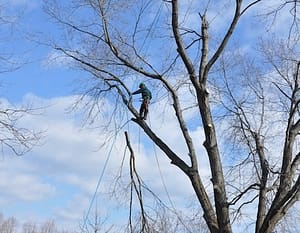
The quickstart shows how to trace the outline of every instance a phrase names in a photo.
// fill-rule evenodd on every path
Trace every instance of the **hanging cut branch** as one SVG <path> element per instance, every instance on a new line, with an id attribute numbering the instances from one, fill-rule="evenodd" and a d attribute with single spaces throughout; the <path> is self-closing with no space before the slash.
<path id="1" fill-rule="evenodd" d="M 130 210 L 129 219 L 131 232 L 133 232 L 132 219 L 133 199 L 133 190 L 134 190 L 137 196 L 139 202 L 139 206 L 141 211 L 141 227 L 140 232 L 148 232 L 146 231 L 147 225 L 147 220 L 145 211 L 144 207 L 142 191 L 142 185 L 140 177 L 137 172 L 136 170 L 135 163 L 135 157 L 134 152 L 131 146 L 129 138 L 127 131 L 125 131 L 126 143 L 130 153 L 130 173 L 131 183 L 130 181 L 131 186 L 130 205 Z"/>

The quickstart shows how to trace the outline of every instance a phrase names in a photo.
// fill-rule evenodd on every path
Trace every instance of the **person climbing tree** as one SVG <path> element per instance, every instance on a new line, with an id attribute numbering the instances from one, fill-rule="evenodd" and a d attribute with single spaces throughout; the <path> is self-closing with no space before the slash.
<path id="1" fill-rule="evenodd" d="M 141 119 L 145 120 L 147 119 L 147 115 L 149 110 L 149 105 L 151 98 L 152 100 L 152 95 L 150 90 L 148 89 L 144 83 L 140 83 L 139 88 L 139 89 L 131 94 L 131 95 L 142 94 L 142 105 L 141 103 L 139 114 Z"/>

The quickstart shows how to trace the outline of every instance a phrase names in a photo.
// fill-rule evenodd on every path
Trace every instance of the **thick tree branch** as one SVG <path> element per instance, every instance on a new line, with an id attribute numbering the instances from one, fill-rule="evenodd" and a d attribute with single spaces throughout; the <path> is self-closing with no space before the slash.
<path id="1" fill-rule="evenodd" d="M 211 58 L 208 62 L 205 68 L 203 77 L 206 77 L 213 64 L 215 63 L 225 48 L 236 26 L 238 22 L 241 15 L 241 10 L 242 0 L 236 0 L 235 14 L 234 15 L 231 24 L 218 48 Z"/>
<path id="2" fill-rule="evenodd" d="M 179 31 L 178 12 L 178 0 L 172 0 L 172 28 L 173 32 L 177 47 L 177 51 L 179 54 L 181 58 L 184 63 L 189 75 L 191 80 L 194 84 L 195 86 L 196 80 L 196 75 L 192 61 L 190 60 L 188 55 L 186 52 L 186 50 Z"/>

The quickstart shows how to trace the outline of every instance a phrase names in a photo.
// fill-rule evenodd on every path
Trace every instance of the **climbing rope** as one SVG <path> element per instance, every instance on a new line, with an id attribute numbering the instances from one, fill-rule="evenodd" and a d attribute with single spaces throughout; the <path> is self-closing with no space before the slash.
<path id="1" fill-rule="evenodd" d="M 118 129 L 115 130 L 115 135 L 114 133 L 113 141 L 111 145 L 108 153 L 103 167 L 97 182 L 96 188 L 93 195 L 91 200 L 89 206 L 86 216 L 85 216 L 82 228 L 81 233 L 84 233 L 84 231 L 87 226 L 87 221 L 92 207 L 95 200 L 101 183 L 106 169 L 110 158 L 112 153 L 113 148 L 115 144 L 117 136 L 120 130 L 126 125 L 127 125 L 130 120 L 127 120 L 127 122 L 125 122 L 123 126 L 122 126 Z"/>

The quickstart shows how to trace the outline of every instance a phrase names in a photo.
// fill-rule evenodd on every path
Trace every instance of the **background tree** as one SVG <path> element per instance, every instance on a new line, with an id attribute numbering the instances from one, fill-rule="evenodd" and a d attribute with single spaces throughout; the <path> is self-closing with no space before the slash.
<path id="1" fill-rule="evenodd" d="M 16 230 L 17 222 L 15 218 L 13 217 L 9 217 L 11 218 L 4 219 L 4 218 L 1 214 L 0 223 L 0 232 L 5 233 L 14 233 Z"/>
<path id="2" fill-rule="evenodd" d="M 1 0 L 0 5 L 0 28 L 1 32 L 0 43 L 1 49 L 2 47 L 0 54 L 0 74 L 5 72 L 9 72 L 14 70 L 18 68 L 20 66 L 20 62 L 18 62 L 15 56 L 14 51 L 9 51 L 11 50 L 7 49 L 6 43 L 10 43 L 13 38 L 14 26 L 18 18 L 18 16 L 15 12 L 11 14 L 10 13 L 8 9 L 7 3 L 3 3 Z"/>
<path id="3" fill-rule="evenodd" d="M 292 8 L 291 27 L 287 35 L 288 41 L 297 40 L 298 1 L 279 1 L 275 3 L 261 0 L 247 2 L 242 0 L 217 2 L 179 1 L 175 0 L 169 1 L 112 1 L 98 0 L 78 1 L 78 5 L 72 1 L 71 5 L 48 0 L 46 9 L 51 16 L 68 29 L 67 40 L 54 44 L 55 48 L 76 61 L 78 66 L 91 74 L 91 85 L 84 95 L 93 99 L 90 103 L 90 116 L 101 113 L 99 106 L 104 98 L 114 108 L 109 123 L 113 119 L 121 124 L 127 120 L 125 112 L 130 112 L 133 120 L 166 155 L 172 164 L 179 168 L 189 179 L 203 211 L 203 216 L 210 232 L 233 232 L 232 227 L 247 205 L 252 204 L 256 206 L 255 220 L 255 232 L 271 233 L 287 212 L 299 199 L 299 154 L 296 146 L 299 132 L 298 109 L 299 48 L 295 42 L 293 59 L 280 56 L 281 67 L 271 59 L 266 60 L 256 57 L 251 60 L 252 51 L 245 54 L 234 44 L 229 43 L 235 31 L 241 38 L 246 28 L 239 28 L 238 23 L 251 9 L 264 3 L 267 15 L 271 16 L 286 13 L 286 9 Z M 131 91 L 141 80 L 157 91 L 156 101 L 166 101 L 165 96 L 170 103 L 186 150 L 185 154 L 179 153 L 145 121 L 139 119 L 139 113 L 129 98 Z M 198 159 L 205 156 L 209 159 L 211 186 L 205 188 L 203 180 L 207 178 L 200 173 Z M 190 126 L 191 122 L 202 128 L 206 139 L 192 139 Z M 194 147 L 199 143 L 204 145 L 207 154 L 200 154 Z M 232 132 L 229 138 L 222 134 L 224 127 Z M 192 118 L 188 117 L 187 110 L 197 110 Z M 282 102 L 274 101 L 274 96 L 282 95 Z M 274 128 L 281 130 L 279 136 L 274 138 Z M 225 157 L 229 150 L 232 154 L 231 159 Z M 273 147 L 275 139 L 281 147 Z M 245 59 L 245 62 L 238 62 L 237 58 Z M 262 62 L 274 66 L 261 66 Z M 219 26 L 214 20 L 220 17 Z M 262 31 L 261 37 L 269 35 Z M 276 121 L 273 116 L 276 110 Z M 278 107 L 284 107 L 282 112 Z"/>
<path id="4" fill-rule="evenodd" d="M 24 223 L 22 227 L 22 233 L 36 233 L 37 231 L 37 227 L 35 223 L 26 222 L 28 223 Z"/>
<path id="5" fill-rule="evenodd" d="M 68 233 L 68 231 L 66 231 L 59 229 L 58 228 L 53 220 L 46 220 L 46 221 L 39 224 L 32 222 L 24 222 L 21 228 L 19 227 L 20 225 L 18 220 L 14 217 L 9 217 L 5 218 L 1 213 L 0 216 L 0 232 L 3 233 Z"/>
<path id="6" fill-rule="evenodd" d="M 107 226 L 106 222 L 107 220 L 104 214 L 100 214 L 98 210 L 98 204 L 96 203 L 94 212 L 92 218 L 88 218 L 91 216 L 87 215 L 86 217 L 87 218 L 83 220 L 83 224 L 81 224 L 80 228 L 80 232 L 95 233 L 106 232 L 104 233 L 114 232 L 118 232 L 113 230 L 114 228 L 114 226 Z"/>
<path id="7" fill-rule="evenodd" d="M 38 113 L 30 106 L 24 106 L 18 107 L 12 106 L 4 99 L 0 99 L 0 146 L 2 152 L 6 152 L 10 151 L 17 155 L 22 155 L 30 150 L 38 142 L 41 137 L 41 132 L 35 132 L 29 128 L 25 128 L 20 125 L 20 120 L 29 114 Z M 9 11 L 7 4 L 0 2 L 0 28 L 1 32 L 0 43 L 1 52 L 0 53 L 0 68 L 1 88 L 4 88 L 3 80 L 5 76 L 6 72 L 12 72 L 17 69 L 21 66 L 21 61 L 17 59 L 17 54 L 13 51 L 9 51 L 7 48 L 7 43 L 11 43 L 14 38 L 13 33 L 15 29 L 14 25 L 15 25 L 18 19 L 17 13 Z"/>

